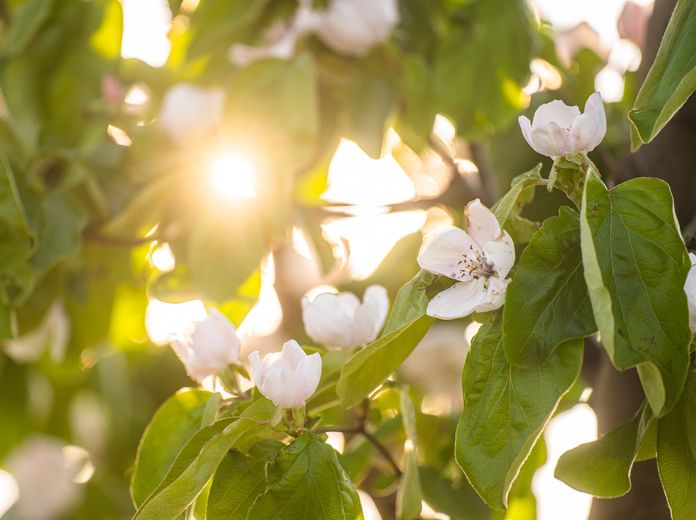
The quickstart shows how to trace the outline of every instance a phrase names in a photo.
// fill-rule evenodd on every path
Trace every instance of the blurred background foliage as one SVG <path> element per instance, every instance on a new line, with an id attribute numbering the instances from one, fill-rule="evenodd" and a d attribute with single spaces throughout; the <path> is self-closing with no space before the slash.
<path id="1" fill-rule="evenodd" d="M 322 283 L 361 293 L 368 284 L 382 283 L 392 294 L 418 270 L 415 260 L 423 232 L 443 222 L 460 222 L 463 205 L 477 196 L 490 205 L 506 191 L 511 179 L 539 162 L 518 131 L 516 116 L 556 97 L 579 106 L 597 89 L 607 103 L 609 131 L 593 158 L 611 178 L 615 160 L 629 149 L 627 112 L 632 101 L 650 3 L 498 0 L 400 0 L 400 23 L 389 40 L 362 56 L 342 56 L 313 35 L 302 39 L 289 59 L 262 59 L 241 67 L 229 59 L 234 44 L 264 46 L 269 29 L 289 21 L 298 6 L 294 0 L 8 0 L 0 2 L 0 361 L 0 466 L 0 511 L 11 506 L 28 481 L 15 471 L 33 441 L 81 447 L 78 470 L 62 504 L 33 518 L 123 519 L 134 512 L 127 485 L 139 437 L 155 409 L 179 387 L 192 385 L 173 353 L 162 345 L 207 305 L 216 305 L 243 333 L 243 350 L 276 350 L 285 338 L 305 339 L 298 299 Z M 436 324 L 402 370 L 416 401 L 421 482 L 428 507 L 454 518 L 495 518 L 471 491 L 451 456 L 460 399 L 459 378 L 465 354 L 462 348 L 476 329 L 466 321 Z M 560 449 L 541 440 L 516 481 L 507 518 L 544 518 L 542 495 L 577 500 L 578 519 L 587 514 L 588 498 L 578 493 L 563 496 L 549 471 L 537 470 Z M 356 482 L 378 505 L 370 518 L 391 518 L 395 480 L 362 438 L 341 439 L 344 465 Z M 398 392 L 387 388 L 378 397 L 370 419 L 380 439 L 404 442 Z M 585 407 L 560 429 L 567 436 L 592 435 L 593 413 Z M 555 213 L 560 200 L 544 192 L 529 219 L 537 220 Z M 33 489 L 38 493 L 51 483 L 38 481 Z"/>

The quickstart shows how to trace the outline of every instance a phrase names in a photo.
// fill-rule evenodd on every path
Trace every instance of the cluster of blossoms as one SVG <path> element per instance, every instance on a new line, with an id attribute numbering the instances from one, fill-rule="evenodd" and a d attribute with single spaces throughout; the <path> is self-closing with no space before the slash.
<path id="1" fill-rule="evenodd" d="M 439 227 L 425 236 L 417 258 L 419 266 L 424 270 L 453 280 L 453 285 L 433 297 L 427 308 L 427 314 L 438 319 L 448 320 L 466 317 L 473 313 L 497 310 L 504 304 L 509 274 L 515 262 L 515 246 L 510 236 L 501 226 L 493 212 L 476 199 L 465 207 L 466 230 L 451 226 Z M 330 349 L 354 349 L 368 344 L 376 339 L 383 327 L 389 310 L 389 299 L 385 287 L 374 285 L 366 288 L 362 302 L 354 293 L 330 291 L 313 296 L 307 295 L 301 300 L 303 321 L 307 335 L 316 343 Z M 531 121 L 522 115 L 519 120 L 523 136 L 534 150 L 553 159 L 591 151 L 600 143 L 606 131 L 606 118 L 599 94 L 595 93 L 587 101 L 585 113 L 560 101 L 553 101 L 539 107 Z M 288 409 L 303 407 L 319 386 L 323 360 L 318 352 L 308 355 L 296 341 L 290 340 L 283 345 L 282 352 L 269 353 L 262 359 L 258 350 L 248 356 L 255 385 L 261 393 L 280 407 Z M 188 332 L 171 343 L 174 350 L 185 366 L 191 378 L 200 382 L 207 377 L 219 375 L 240 360 L 240 342 L 233 326 L 219 311 L 211 310 L 203 320 L 193 324 Z M 696 333 L 696 254 L 690 254 L 692 266 L 685 284 L 685 291 L 688 297 L 691 329 Z M 331 13 L 352 9 L 352 2 L 331 1 L 327 16 L 339 16 Z"/>

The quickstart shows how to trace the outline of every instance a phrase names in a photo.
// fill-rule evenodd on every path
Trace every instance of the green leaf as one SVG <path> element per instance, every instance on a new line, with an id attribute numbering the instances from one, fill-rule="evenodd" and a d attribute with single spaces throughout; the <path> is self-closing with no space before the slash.
<path id="1" fill-rule="evenodd" d="M 202 422 L 205 406 L 212 394 L 206 391 L 190 389 L 183 389 L 167 400 L 157 411 L 144 432 L 139 445 L 136 457 L 130 491 L 135 505 L 140 506 L 164 478 L 180 450 L 199 429 L 203 426 Z"/>
<path id="2" fill-rule="evenodd" d="M 528 76 L 534 38 L 527 3 L 522 0 L 488 0 L 483 2 L 466 2 L 458 11 L 450 30 L 443 39 L 436 61 L 434 80 L 439 111 L 453 118 L 460 132 L 466 135 L 479 135 L 510 123 L 514 117 L 525 106 L 526 100 L 521 88 Z"/>
<path id="3" fill-rule="evenodd" d="M 399 367 L 417 345 L 431 326 L 433 319 L 425 315 L 421 315 L 397 329 L 384 335 L 357 352 L 346 365 L 343 369 L 337 385 L 337 392 L 344 406 L 353 406 L 357 404 Z"/>
<path id="4" fill-rule="evenodd" d="M 164 479 L 157 488 L 145 501 L 134 515 L 133 520 L 160 520 L 164 518 L 175 518 L 187 508 L 206 485 L 229 450 L 239 445 L 250 435 L 254 437 L 270 430 L 269 424 L 276 408 L 270 401 L 263 399 L 255 402 L 245 410 L 238 419 L 231 418 L 221 419 L 212 425 L 200 429 L 189 441 L 180 452 Z"/>
<path id="5" fill-rule="evenodd" d="M 0 340 L 11 339 L 15 337 L 17 328 L 16 323 L 16 317 L 14 311 L 8 306 L 0 302 Z"/>
<path id="6" fill-rule="evenodd" d="M 559 215 L 546 220 L 525 249 L 517 265 L 517 271 L 507 291 L 503 317 L 503 333 L 506 356 L 513 365 L 536 366 L 547 360 L 556 347 L 572 339 L 581 339 L 597 331 L 583 273 L 580 240 L 579 216 L 577 212 L 567 207 L 561 207 Z"/>
<path id="7" fill-rule="evenodd" d="M 225 456 L 213 478 L 208 499 L 206 520 L 247 520 L 247 514 L 257 497 L 264 493 L 266 486 L 266 466 L 274 460 L 284 445 L 278 441 L 268 440 L 254 445 L 247 455 L 236 451 L 231 451 Z"/>
<path id="8" fill-rule="evenodd" d="M 82 241 L 82 233 L 87 223 L 82 207 L 66 192 L 55 190 L 48 195 L 41 203 L 41 214 L 35 228 L 35 232 L 38 239 L 38 248 L 31 260 L 32 267 L 39 270 L 45 270 L 50 268 L 61 259 L 72 256 L 79 251 Z"/>
<path id="9" fill-rule="evenodd" d="M 293 441 L 290 445 L 281 451 L 276 461 L 268 467 L 268 484 L 265 493 L 258 498 L 249 512 L 247 518 L 259 519 L 294 520 L 299 518 L 332 520 L 337 519 L 353 520 L 363 517 L 359 497 L 350 479 L 341 466 L 335 451 L 318 436 L 310 432 L 306 432 Z"/>
<path id="10" fill-rule="evenodd" d="M 402 327 L 413 320 L 425 315 L 429 301 L 427 293 L 427 289 L 435 282 L 437 276 L 428 272 L 420 270 L 412 279 L 399 289 L 382 333 L 383 336 Z"/>
<path id="11" fill-rule="evenodd" d="M 652 178 L 633 179 L 608 190 L 592 165 L 588 170 L 583 196 L 581 215 L 581 238 L 584 272 L 596 322 L 600 331 L 601 341 L 615 366 L 622 370 L 636 366 L 649 403 L 655 416 L 662 416 L 676 403 L 682 390 L 688 367 L 688 349 L 691 339 L 688 323 L 688 308 L 683 286 L 691 264 L 675 220 L 672 198 L 669 187 L 664 181 Z"/>
<path id="12" fill-rule="evenodd" d="M 622 496 L 631 489 L 630 475 L 632 466 L 638 455 L 644 437 L 654 419 L 648 406 L 641 408 L 631 420 L 604 435 L 598 440 L 583 444 L 563 454 L 558 461 L 555 472 L 556 477 L 575 489 L 598 497 L 609 498 Z"/>
<path id="13" fill-rule="evenodd" d="M 453 482 L 447 477 L 439 473 L 433 467 L 423 466 L 420 469 L 420 476 L 425 500 L 437 511 L 447 514 L 454 519 L 479 520 L 490 520 L 491 515 L 488 507 L 482 502 L 478 496 L 467 484 L 465 478 L 458 483 Z"/>
<path id="14" fill-rule="evenodd" d="M 12 55 L 19 53 L 28 45 L 37 33 L 42 25 L 48 18 L 52 10 L 54 0 L 25 0 L 17 10 L 8 31 L 5 50 L 7 54 Z"/>
<path id="15" fill-rule="evenodd" d="M 404 471 L 397 492 L 397 517 L 404 520 L 420 518 L 422 503 L 422 493 L 419 472 L 417 448 L 416 414 L 413 402 L 410 396 L 408 387 L 402 387 L 400 393 L 400 406 L 402 419 L 407 440 L 407 444 L 404 450 Z"/>
<path id="16" fill-rule="evenodd" d="M 533 200 L 535 186 L 545 185 L 547 181 L 540 176 L 541 163 L 534 168 L 514 178 L 511 183 L 510 190 L 494 205 L 492 209 L 501 226 L 507 230 L 516 243 L 528 242 L 533 234 L 538 228 L 538 224 L 521 217 L 520 214 L 525 205 Z"/>
<path id="17" fill-rule="evenodd" d="M 646 143 L 651 142 L 696 89 L 696 0 L 678 0 L 676 6 L 664 35 L 653 64 L 636 98 L 633 108 L 629 113 L 629 118 L 632 124 L 631 143 L 634 150 L 640 146 L 641 142 Z"/>
<path id="18" fill-rule="evenodd" d="M 511 367 L 505 357 L 502 338 L 502 317 L 499 311 L 486 322 L 475 337 L 465 363 L 462 378 L 464 405 L 457 429 L 455 444 L 455 458 L 474 488 L 488 505 L 498 510 L 506 508 L 508 494 L 517 474 L 562 397 L 571 387 L 579 374 L 582 363 L 583 346 L 581 341 L 571 341 L 558 348 L 547 362 L 537 368 Z"/>
<path id="19" fill-rule="evenodd" d="M 696 374 L 691 372 L 687 381 L 685 390 L 680 400 L 669 414 L 660 420 L 658 425 L 657 448 L 657 459 L 659 474 L 671 512 L 672 520 L 690 520 L 696 517 L 696 454 L 694 450 L 694 439 L 690 435 L 696 427 Z"/>

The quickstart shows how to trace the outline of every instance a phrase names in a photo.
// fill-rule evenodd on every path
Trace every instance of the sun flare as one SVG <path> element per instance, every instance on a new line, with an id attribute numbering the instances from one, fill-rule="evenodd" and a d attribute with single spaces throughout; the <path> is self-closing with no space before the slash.
<path id="1" fill-rule="evenodd" d="M 230 200 L 234 200 L 242 198 L 252 198 L 256 196 L 256 172 L 253 164 L 248 158 L 234 153 L 225 153 L 216 157 L 211 164 L 210 173 L 210 180 L 213 188 L 216 193 L 223 198 Z"/>

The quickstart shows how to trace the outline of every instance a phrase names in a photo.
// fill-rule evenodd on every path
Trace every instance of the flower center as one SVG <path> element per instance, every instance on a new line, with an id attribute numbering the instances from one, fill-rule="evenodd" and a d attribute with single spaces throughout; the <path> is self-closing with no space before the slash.
<path id="1" fill-rule="evenodd" d="M 464 278 L 471 277 L 476 280 L 480 277 L 488 278 L 496 274 L 494 265 L 490 263 L 483 252 L 470 246 L 470 252 L 464 256 L 462 260 L 458 261 L 459 269 L 459 277 Z"/>

